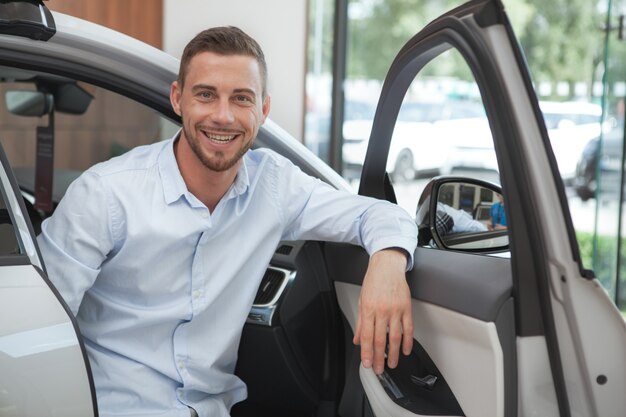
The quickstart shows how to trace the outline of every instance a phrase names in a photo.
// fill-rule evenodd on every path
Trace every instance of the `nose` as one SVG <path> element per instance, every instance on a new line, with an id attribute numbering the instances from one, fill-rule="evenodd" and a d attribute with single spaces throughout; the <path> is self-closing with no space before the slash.
<path id="1" fill-rule="evenodd" d="M 231 103 L 227 100 L 218 100 L 215 104 L 211 116 L 215 123 L 226 125 L 230 124 L 234 122 L 234 114 L 231 107 Z"/>

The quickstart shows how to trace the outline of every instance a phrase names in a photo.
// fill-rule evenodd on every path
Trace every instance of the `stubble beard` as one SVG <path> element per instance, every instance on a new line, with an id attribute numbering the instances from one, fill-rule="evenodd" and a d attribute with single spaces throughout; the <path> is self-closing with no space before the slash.
<path id="1" fill-rule="evenodd" d="M 243 146 L 231 159 L 225 159 L 224 154 L 218 150 L 215 154 L 215 157 L 211 158 L 205 153 L 197 137 L 190 134 L 184 126 L 183 128 L 183 133 L 191 149 L 205 167 L 212 171 L 219 172 L 223 172 L 228 170 L 235 166 L 250 148 L 252 144 L 251 140 Z"/>

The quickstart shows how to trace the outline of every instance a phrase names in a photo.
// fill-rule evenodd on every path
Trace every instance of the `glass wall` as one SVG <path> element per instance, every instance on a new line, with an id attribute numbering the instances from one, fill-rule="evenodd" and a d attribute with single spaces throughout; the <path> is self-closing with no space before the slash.
<path id="1" fill-rule="evenodd" d="M 335 0 L 310 0 L 309 5 L 309 23 L 306 84 L 306 100 L 304 136 L 304 144 L 323 160 L 328 163 L 330 159 L 330 143 L 331 121 L 333 52 L 334 36 Z"/>
<path id="2" fill-rule="evenodd" d="M 503 0 L 527 60 L 566 192 L 585 267 L 592 269 L 621 310 L 626 312 L 626 249 L 618 237 L 626 235 L 623 223 L 623 190 L 624 98 L 626 94 L 626 37 L 623 16 L 626 12 L 626 0 Z M 307 106 L 305 144 L 327 162 L 334 142 L 338 141 L 343 157 L 341 167 L 336 167 L 357 191 L 374 114 L 384 78 L 393 59 L 404 43 L 430 21 L 463 1 L 456 0 L 311 0 L 310 9 L 309 64 L 307 82 Z M 470 72 L 458 55 L 443 56 L 414 82 L 405 100 L 394 134 L 395 153 L 389 159 L 388 171 L 403 205 L 402 190 L 413 196 L 434 175 L 455 173 L 471 168 L 473 176 L 479 175 L 498 182 L 497 166 L 488 166 L 489 158 L 475 157 L 493 151 L 492 139 L 483 133 L 484 115 L 478 92 Z M 470 148 L 453 140 L 421 143 L 419 153 L 402 144 L 404 131 L 419 132 L 425 139 L 433 126 L 454 136 L 455 129 L 471 129 L 475 134 Z M 341 97 L 343 107 L 341 127 L 331 139 L 332 97 Z M 333 47 L 338 41 L 345 45 L 345 74 L 336 71 Z M 435 158 L 424 152 L 426 145 L 439 147 Z M 333 73 L 340 77 L 338 96 L 333 89 Z M 407 203 L 406 210 L 414 214 L 414 202 Z M 337 6 L 345 7 L 345 13 L 336 14 Z M 344 15 L 345 21 L 335 22 L 335 17 Z"/>
<path id="3" fill-rule="evenodd" d="M 610 127 L 604 131 L 594 151 L 593 168 L 597 179 L 594 195 L 596 202 L 595 225 L 592 249 L 593 268 L 596 274 L 622 311 L 626 311 L 626 251 L 624 243 L 624 180 L 624 101 L 626 93 L 626 35 L 623 25 L 626 8 L 626 0 L 613 0 L 606 3 L 605 20 L 602 26 L 605 31 L 605 42 L 603 62 L 603 90 L 602 101 L 605 118 Z"/>

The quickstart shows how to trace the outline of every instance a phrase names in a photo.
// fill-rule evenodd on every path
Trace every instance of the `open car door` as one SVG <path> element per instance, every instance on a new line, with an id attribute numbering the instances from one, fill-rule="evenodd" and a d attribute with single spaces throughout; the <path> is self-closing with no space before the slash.
<path id="1" fill-rule="evenodd" d="M 415 347 L 411 356 L 401 359 L 399 366 L 377 377 L 372 370 L 359 367 L 358 373 L 346 372 L 344 393 L 353 393 L 362 385 L 366 401 L 348 400 L 345 394 L 339 415 L 412 416 L 432 415 L 486 417 L 509 416 L 619 416 L 626 410 L 626 324 L 592 272 L 583 268 L 565 194 L 539 106 L 523 56 L 500 0 L 482 0 L 466 3 L 429 24 L 402 48 L 388 72 L 377 108 L 361 179 L 360 194 L 397 202 L 406 197 L 420 227 L 420 243 L 415 253 L 415 267 L 407 275 L 412 293 Z M 484 119 L 439 123 L 427 138 L 416 127 L 414 138 L 428 152 L 446 152 L 447 158 L 441 172 L 456 172 L 454 168 L 473 168 L 464 175 L 434 179 L 419 191 L 399 183 L 393 184 L 384 170 L 400 123 L 398 115 L 405 102 L 435 95 L 426 86 L 437 68 L 449 68 L 452 63 L 468 81 L 468 91 L 484 108 Z M 360 287 L 368 255 L 351 246 L 328 244 L 324 247 L 328 271 L 335 286 L 340 308 L 354 332 Z M 497 234 L 489 224 L 480 232 L 453 231 L 463 216 L 480 223 L 480 213 L 494 204 L 501 193 L 506 211 L 506 226 Z M 495 180 L 478 179 L 476 167 L 496 173 Z M 356 369 L 359 362 L 357 349 L 348 353 Z M 445 209 L 450 219 L 460 209 L 459 220 L 441 221 Z M 456 234 L 455 240 L 448 240 L 448 234 Z"/>
<path id="2" fill-rule="evenodd" d="M 80 334 L 72 314 L 47 278 L 24 202 L 3 150 L 0 145 L 0 405 L 0 415 L 21 417 L 58 415 L 77 417 L 98 417 L 95 393 L 89 365 Z"/>

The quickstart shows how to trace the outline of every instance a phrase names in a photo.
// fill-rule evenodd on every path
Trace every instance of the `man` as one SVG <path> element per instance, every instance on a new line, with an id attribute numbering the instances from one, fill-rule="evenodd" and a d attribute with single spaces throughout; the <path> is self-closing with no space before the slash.
<path id="1" fill-rule="evenodd" d="M 77 318 L 91 362 L 101 416 L 156 416 L 227 416 L 232 405 L 246 397 L 245 385 L 233 374 L 241 331 L 264 272 L 280 239 L 308 239 L 342 241 L 363 245 L 372 255 L 363 284 L 355 342 L 361 344 L 363 365 L 382 373 L 387 330 L 389 335 L 388 365 L 397 366 L 400 344 L 405 355 L 410 353 L 413 333 L 406 269 L 411 266 L 417 233 L 413 221 L 395 205 L 334 190 L 323 182 L 305 175 L 289 161 L 268 150 L 249 150 L 271 107 L 266 89 L 267 67 L 260 46 L 238 28 L 212 28 L 197 35 L 184 49 L 178 80 L 171 85 L 171 104 L 182 119 L 182 130 L 171 140 L 135 149 L 122 156 L 92 167 L 73 183 L 54 215 L 43 224 L 39 243 L 50 276 Z"/>

